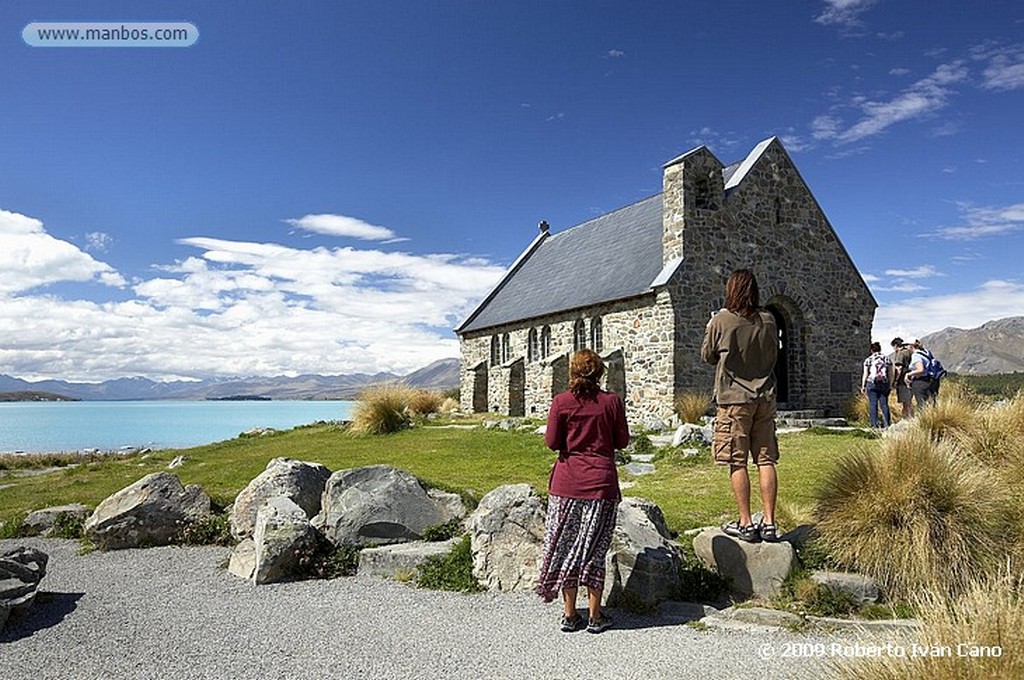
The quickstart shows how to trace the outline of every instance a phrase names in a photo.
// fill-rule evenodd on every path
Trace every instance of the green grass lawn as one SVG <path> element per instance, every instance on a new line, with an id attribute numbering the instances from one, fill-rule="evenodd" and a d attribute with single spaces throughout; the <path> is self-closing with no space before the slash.
<path id="1" fill-rule="evenodd" d="M 469 493 L 477 499 L 500 485 L 526 482 L 544 493 L 553 456 L 537 434 L 478 428 L 420 427 L 385 436 L 357 436 L 330 425 L 315 425 L 259 437 L 237 439 L 189 449 L 156 451 L 144 456 L 115 457 L 32 476 L 18 476 L 19 470 L 7 470 L 0 480 L 0 521 L 18 520 L 31 510 L 79 501 L 93 508 L 106 497 L 150 473 L 163 470 L 175 456 L 185 455 L 186 463 L 173 471 L 186 484 L 200 484 L 216 502 L 225 505 L 275 457 L 289 457 L 323 464 L 332 471 L 374 464 L 386 464 L 407 470 L 430 485 Z M 620 470 L 621 479 L 637 482 L 624 493 L 649 499 L 661 506 L 670 527 L 677 531 L 717 523 L 736 514 L 725 469 L 712 464 L 706 452 L 695 463 L 669 459 L 658 461 L 655 474 L 633 477 Z M 780 436 L 779 495 L 783 507 L 811 508 L 818 483 L 839 455 L 858 446 L 878 447 L 878 442 L 843 434 L 798 433 Z M 755 511 L 759 505 L 754 491 Z"/>

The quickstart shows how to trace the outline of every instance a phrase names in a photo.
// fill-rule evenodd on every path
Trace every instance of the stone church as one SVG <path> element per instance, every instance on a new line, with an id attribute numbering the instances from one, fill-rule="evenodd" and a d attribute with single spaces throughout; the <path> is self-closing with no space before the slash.
<path id="1" fill-rule="evenodd" d="M 623 396 L 630 421 L 673 423 L 675 396 L 687 392 L 711 392 L 713 368 L 700 360 L 699 349 L 710 314 L 723 306 L 725 281 L 735 267 L 752 267 L 758 280 L 762 304 L 777 318 L 780 350 L 776 371 L 779 410 L 817 409 L 834 415 L 857 389 L 861 360 L 869 353 L 870 333 L 877 304 L 827 218 L 777 137 L 760 142 L 743 160 L 726 166 L 703 145 L 663 165 L 663 192 L 555 234 L 546 225 L 474 311 L 456 329 L 461 345 L 461 408 L 468 412 L 489 411 L 511 416 L 546 416 L 553 395 L 567 388 L 569 355 L 584 346 L 598 352 L 607 362 L 607 388 Z"/>

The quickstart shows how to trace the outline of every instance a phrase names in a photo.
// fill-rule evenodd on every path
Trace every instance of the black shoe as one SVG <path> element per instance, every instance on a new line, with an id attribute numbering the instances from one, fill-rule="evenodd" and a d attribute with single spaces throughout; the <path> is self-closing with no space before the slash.
<path id="1" fill-rule="evenodd" d="M 740 525 L 738 520 L 722 525 L 721 529 L 724 533 L 745 542 L 752 543 L 760 542 L 761 538 L 758 528 L 753 524 L 744 526 Z"/>
<path id="2" fill-rule="evenodd" d="M 766 542 L 779 542 L 778 529 L 776 524 L 761 524 L 758 529 L 759 534 L 761 539 Z"/>
<path id="3" fill-rule="evenodd" d="M 561 632 L 574 632 L 584 628 L 584 622 L 581 616 L 576 615 L 572 617 L 563 616 L 561 623 Z"/>
<path id="4" fill-rule="evenodd" d="M 600 633 L 609 628 L 614 624 L 610 616 L 602 614 L 598 619 L 590 618 L 587 627 L 587 632 L 595 634 Z"/>

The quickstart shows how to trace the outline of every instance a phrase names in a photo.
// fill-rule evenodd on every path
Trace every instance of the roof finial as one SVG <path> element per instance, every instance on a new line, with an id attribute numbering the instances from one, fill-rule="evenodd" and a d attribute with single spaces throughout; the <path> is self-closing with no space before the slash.
<path id="1" fill-rule="evenodd" d="M 545 233 L 549 232 L 550 224 L 545 220 L 541 220 L 538 225 L 540 232 Z"/>

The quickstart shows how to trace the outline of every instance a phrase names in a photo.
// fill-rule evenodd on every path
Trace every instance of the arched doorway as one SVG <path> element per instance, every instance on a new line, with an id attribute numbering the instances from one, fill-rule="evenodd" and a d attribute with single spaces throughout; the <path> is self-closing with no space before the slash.
<path id="1" fill-rule="evenodd" d="M 775 370 L 776 386 L 776 399 L 779 408 L 785 410 L 795 410 L 807 408 L 807 374 L 806 369 L 807 351 L 807 330 L 802 311 L 798 304 L 788 296 L 776 294 L 769 297 L 765 308 L 772 313 L 778 329 L 779 337 L 779 350 Z"/>

